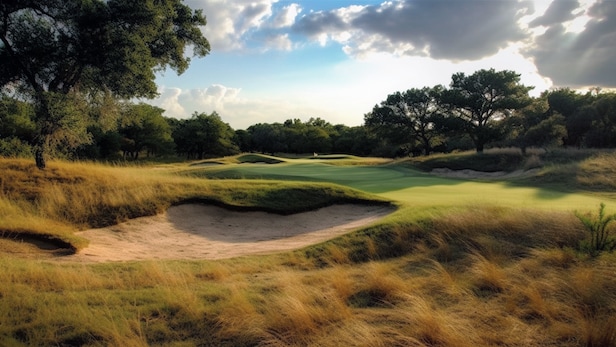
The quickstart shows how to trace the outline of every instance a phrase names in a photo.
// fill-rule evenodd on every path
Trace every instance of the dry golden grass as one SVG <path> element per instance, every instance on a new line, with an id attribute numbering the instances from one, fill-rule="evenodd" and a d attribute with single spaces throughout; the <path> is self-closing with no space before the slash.
<path id="1" fill-rule="evenodd" d="M 614 255 L 587 258 L 554 248 L 537 248 L 523 257 L 513 258 L 506 262 L 496 262 L 470 251 L 454 261 L 439 262 L 429 252 L 404 256 L 392 260 L 297 270 L 281 263 L 281 256 L 249 258 L 219 262 L 145 262 L 98 265 L 56 265 L 0 257 L 0 275 L 4 279 L 0 291 L 0 310 L 11 313 L 0 317 L 0 343 L 43 344 L 78 342 L 90 344 L 121 345 L 169 344 L 182 341 L 188 345 L 211 343 L 220 345 L 305 346 L 479 346 L 502 345 L 525 346 L 614 346 L 613 318 L 616 311 L 616 285 Z"/>
<path id="2" fill-rule="evenodd" d="M 574 250 L 584 233 L 573 213 L 534 211 L 501 207 L 471 206 L 444 209 L 436 208 L 410 212 L 412 208 L 403 209 L 382 225 L 304 250 L 283 254 L 216 261 L 152 261 L 83 265 L 26 259 L 4 252 L 0 257 L 0 345 L 169 346 L 495 346 L 616 346 L 616 253 L 606 253 L 592 258 Z M 210 189 L 237 195 L 241 182 L 233 188 L 220 182 L 199 185 L 190 179 L 154 172 L 143 174 L 142 170 L 53 163 L 49 172 L 32 174 L 38 178 L 15 177 L 14 182 L 3 179 L 0 201 L 0 221 L 5 229 L 44 230 L 43 226 L 56 225 L 70 234 L 77 223 L 89 224 L 92 206 L 77 206 L 74 211 L 63 211 L 64 205 L 102 198 L 108 208 L 124 209 L 113 218 L 159 209 L 179 197 L 189 198 Z M 17 252 L 31 252 L 28 246 L 2 241 Z M 81 177 L 80 184 L 59 183 L 64 176 Z M 0 161 L 0 166 L 22 166 L 30 163 Z M 101 188 L 112 183 L 124 189 Z M 21 188 L 28 192 L 27 197 L 16 194 Z M 125 206 L 138 203 L 136 211 Z M 245 188 L 241 194 L 256 194 Z"/>
<path id="3" fill-rule="evenodd" d="M 616 187 L 616 178 L 614 174 L 614 168 L 616 168 L 616 156 L 612 153 L 601 153 L 590 158 L 584 161 L 580 164 L 580 172 L 577 176 L 577 180 L 580 185 L 596 189 L 601 189 L 613 191 Z"/>

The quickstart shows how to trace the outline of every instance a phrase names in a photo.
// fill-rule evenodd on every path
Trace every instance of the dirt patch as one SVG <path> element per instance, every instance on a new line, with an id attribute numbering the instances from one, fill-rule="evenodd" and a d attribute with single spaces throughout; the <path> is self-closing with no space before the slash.
<path id="1" fill-rule="evenodd" d="M 155 259 L 219 259 L 292 250 L 329 240 L 358 228 L 372 223 L 393 211 L 394 207 L 348 204 L 331 206 L 312 211 L 285 216 L 264 212 L 239 212 L 209 205 L 188 204 L 171 207 L 166 213 L 151 217 L 144 217 L 106 228 L 90 229 L 76 234 L 89 240 L 91 245 L 76 254 L 55 259 L 64 261 L 95 262 L 121 261 Z"/>

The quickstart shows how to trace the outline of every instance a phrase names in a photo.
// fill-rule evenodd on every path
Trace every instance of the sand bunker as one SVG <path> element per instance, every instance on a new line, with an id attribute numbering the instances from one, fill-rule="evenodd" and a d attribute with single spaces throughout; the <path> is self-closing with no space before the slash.
<path id="1" fill-rule="evenodd" d="M 392 212 L 393 207 L 349 204 L 331 206 L 312 211 L 285 216 L 263 212 L 237 212 L 209 205 L 187 204 L 171 207 L 166 213 L 151 217 L 137 218 L 121 224 L 105 228 L 82 231 L 78 235 L 90 240 L 90 245 L 77 254 L 58 258 L 67 261 L 99 262 L 156 259 L 218 259 L 291 250 L 332 239 L 359 227 L 367 225 Z"/>

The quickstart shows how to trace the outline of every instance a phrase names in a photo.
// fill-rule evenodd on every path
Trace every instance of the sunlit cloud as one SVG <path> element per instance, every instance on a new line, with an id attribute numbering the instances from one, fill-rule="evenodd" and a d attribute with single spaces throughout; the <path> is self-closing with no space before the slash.
<path id="1" fill-rule="evenodd" d="M 259 122 L 280 122 L 290 118 L 321 117 L 333 123 L 360 125 L 363 121 L 363 115 L 388 95 L 396 91 L 450 83 L 451 75 L 457 72 L 472 73 L 480 69 L 512 70 L 521 74 L 521 83 L 536 87 L 530 94 L 537 95 L 548 88 L 598 86 L 606 88 L 616 87 L 616 69 L 612 68 L 616 55 L 616 0 L 528 0 L 504 1 L 464 0 L 448 1 L 418 0 L 362 1 L 359 6 L 351 0 L 328 2 L 261 0 L 186 0 L 191 7 L 203 9 L 209 21 L 204 33 L 211 43 L 215 64 L 199 64 L 201 70 L 191 70 L 181 77 L 191 81 L 188 87 L 181 87 L 180 78 L 169 84 L 162 78 L 161 96 L 152 102 L 167 110 L 165 115 L 182 118 L 189 117 L 194 112 L 217 112 L 235 128 L 243 128 Z"/>
<path id="2" fill-rule="evenodd" d="M 281 11 L 276 15 L 274 17 L 271 22 L 274 28 L 281 28 L 288 27 L 294 24 L 295 20 L 298 15 L 302 10 L 299 4 L 294 3 L 287 6 L 283 7 Z"/>

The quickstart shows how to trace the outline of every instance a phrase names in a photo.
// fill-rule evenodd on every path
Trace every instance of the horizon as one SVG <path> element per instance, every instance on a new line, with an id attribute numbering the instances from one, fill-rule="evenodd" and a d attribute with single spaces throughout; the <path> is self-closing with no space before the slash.
<path id="1" fill-rule="evenodd" d="M 203 32 L 213 49 L 205 58 L 193 59 L 188 70 L 180 76 L 169 70 L 157 74 L 158 98 L 140 101 L 165 109 L 165 117 L 187 119 L 194 113 L 218 113 L 223 121 L 235 129 L 244 129 L 257 123 L 281 123 L 288 119 L 321 118 L 333 124 L 362 125 L 364 115 L 391 93 L 441 84 L 448 87 L 453 73 L 462 72 L 469 74 L 482 69 L 511 70 L 521 74 L 521 84 L 535 87 L 530 95 L 537 96 L 545 90 L 566 87 L 581 91 L 597 86 L 608 90 L 616 86 L 616 71 L 610 68 L 616 56 L 616 48 L 609 43 L 615 34 L 610 26 L 616 19 L 616 2 L 604 0 L 566 1 L 508 1 L 487 2 L 479 0 L 448 1 L 406 0 L 387 1 L 288 1 L 266 0 L 245 1 L 217 0 L 185 0 L 192 9 L 201 9 L 209 21 Z"/>

